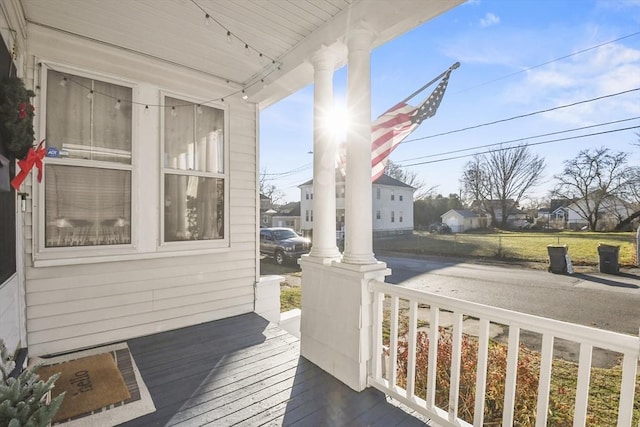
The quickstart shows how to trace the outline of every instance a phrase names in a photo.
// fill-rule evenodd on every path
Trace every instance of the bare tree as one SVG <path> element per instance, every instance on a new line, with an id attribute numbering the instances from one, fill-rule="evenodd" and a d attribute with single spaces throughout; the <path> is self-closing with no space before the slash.
<path id="1" fill-rule="evenodd" d="M 490 185 L 489 178 L 485 170 L 482 156 L 474 156 L 473 159 L 466 164 L 460 182 L 463 194 L 468 200 L 470 205 L 474 200 L 486 200 L 490 198 Z"/>
<path id="2" fill-rule="evenodd" d="M 266 169 L 261 172 L 259 180 L 259 188 L 260 194 L 265 196 L 269 198 L 272 205 L 284 204 L 284 195 L 282 191 L 277 188 L 274 184 L 270 184 L 268 176 Z"/>
<path id="3" fill-rule="evenodd" d="M 502 148 L 482 155 L 477 155 L 466 165 L 461 182 L 465 194 L 483 203 L 484 207 L 491 216 L 493 224 L 505 229 L 509 215 L 513 213 L 530 190 L 538 184 L 544 171 L 545 165 L 544 159 L 532 153 L 528 147 L 524 145 L 515 147 Z"/>
<path id="4" fill-rule="evenodd" d="M 631 170 L 626 166 L 628 153 L 619 152 L 613 153 L 609 149 L 602 147 L 597 149 L 584 149 L 573 159 L 564 161 L 564 167 L 563 172 L 554 176 L 556 184 L 552 192 L 553 197 L 573 202 L 572 206 L 587 222 L 590 230 L 596 231 L 599 218 L 598 214 L 605 201 L 613 196 L 621 196 L 628 185 L 628 176 Z"/>
<path id="5" fill-rule="evenodd" d="M 631 214 L 624 218 L 616 225 L 615 230 L 620 230 L 627 229 L 635 219 L 640 218 L 640 167 L 630 167 L 628 171 L 627 179 L 628 178 L 624 192 L 625 198 L 631 201 L 634 206 L 634 210 Z M 640 133 L 636 133 L 637 141 L 631 144 L 640 147 Z"/>
<path id="6" fill-rule="evenodd" d="M 385 168 L 384 173 L 410 186 L 415 188 L 414 196 L 414 200 L 422 199 L 423 198 L 434 193 L 438 185 L 429 187 L 419 178 L 416 172 L 404 169 L 399 165 L 388 159 L 388 162 Z"/>

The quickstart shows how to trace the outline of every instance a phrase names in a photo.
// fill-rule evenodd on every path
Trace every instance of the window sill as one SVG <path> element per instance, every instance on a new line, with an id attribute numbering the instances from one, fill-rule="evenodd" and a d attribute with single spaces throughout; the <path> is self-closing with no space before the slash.
<path id="1" fill-rule="evenodd" d="M 73 257 L 61 257 L 51 258 L 49 253 L 47 258 L 39 256 L 33 262 L 34 267 L 46 267 L 89 264 L 128 261 L 132 261 L 173 257 L 202 255 L 228 252 L 232 249 L 226 245 L 225 247 L 182 250 L 175 249 L 170 251 L 165 247 L 163 251 L 140 253 L 136 252 L 113 254 L 97 254 L 93 256 Z"/>

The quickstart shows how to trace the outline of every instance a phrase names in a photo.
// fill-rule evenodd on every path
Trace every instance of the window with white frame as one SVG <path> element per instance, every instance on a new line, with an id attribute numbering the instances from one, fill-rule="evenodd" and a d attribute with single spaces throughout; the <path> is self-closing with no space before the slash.
<path id="1" fill-rule="evenodd" d="M 394 190 L 391 190 L 391 194 L 390 198 L 393 202 L 395 199 L 395 194 Z"/>
<path id="2" fill-rule="evenodd" d="M 380 220 L 381 218 L 381 212 L 382 211 L 378 210 L 376 212 L 376 220 Z"/>
<path id="3" fill-rule="evenodd" d="M 167 242 L 223 239 L 225 235 L 225 175 L 224 134 L 225 112 L 221 109 L 197 104 L 166 96 L 164 100 L 164 110 L 163 197 L 164 204 L 163 227 L 163 242 Z"/>
<path id="4" fill-rule="evenodd" d="M 122 85 L 45 68 L 46 82 L 46 114 L 45 137 L 48 154 L 46 160 L 44 187 L 44 248 L 131 244 L 132 114 L 132 89 Z"/>
<path id="5" fill-rule="evenodd" d="M 391 211 L 391 222 L 394 223 L 395 221 L 395 212 L 393 211 Z"/>
<path id="6" fill-rule="evenodd" d="M 399 201 L 403 201 L 403 196 L 401 193 L 399 196 Z"/>
<path id="7" fill-rule="evenodd" d="M 400 223 L 404 222 L 403 221 L 403 211 L 400 211 L 399 214 L 399 218 L 398 218 Z"/>

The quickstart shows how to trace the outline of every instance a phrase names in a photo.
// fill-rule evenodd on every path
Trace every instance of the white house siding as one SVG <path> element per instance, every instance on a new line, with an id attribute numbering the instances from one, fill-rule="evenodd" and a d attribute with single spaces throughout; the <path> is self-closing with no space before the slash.
<path id="1" fill-rule="evenodd" d="M 374 184 L 372 201 L 373 209 L 372 214 L 374 235 L 379 236 L 401 234 L 413 231 L 413 188 L 405 187 L 387 186 Z M 380 188 L 380 199 L 377 198 L 377 192 L 376 188 Z M 380 211 L 380 219 L 377 219 L 377 212 Z M 400 222 L 400 212 L 402 212 L 402 222 Z M 394 200 L 390 200 L 393 192 Z M 399 200 L 402 195 L 402 201 Z M 394 220 L 392 222 L 392 214 Z"/>
<path id="2" fill-rule="evenodd" d="M 413 229 L 413 188 L 409 187 L 372 183 L 372 212 L 373 232 L 376 237 L 392 236 L 398 234 L 411 233 Z M 306 183 L 299 186 L 301 190 L 301 229 L 305 232 L 313 229 L 313 222 L 307 219 L 307 211 L 311 219 L 313 210 L 312 183 Z M 336 187 L 337 194 L 336 201 L 337 217 L 344 216 L 344 209 L 345 203 L 343 182 L 337 182 Z M 380 219 L 376 219 L 378 210 L 380 214 Z M 340 228 L 340 221 L 337 219 L 337 227 Z M 380 189 L 380 198 L 376 197 Z M 394 200 L 390 200 L 393 192 Z M 402 223 L 400 219 L 400 213 L 402 213 Z M 309 193 L 309 198 L 305 197 Z"/>
<path id="3" fill-rule="evenodd" d="M 28 340 L 30 355 L 52 354 L 125 339 L 253 311 L 257 264 L 256 256 L 257 202 L 256 106 L 235 98 L 227 99 L 229 161 L 226 234 L 230 237 L 226 247 L 193 251 L 189 254 L 157 247 L 160 224 L 160 113 L 156 111 L 133 120 L 134 170 L 132 180 L 132 239 L 137 246 L 115 258 L 82 258 L 76 262 L 72 259 L 43 259 L 37 248 L 37 215 L 32 215 L 30 202 L 25 220 L 26 274 Z M 36 26 L 30 26 L 29 46 L 36 72 L 36 60 L 122 79 L 134 84 L 134 102 L 158 106 L 163 91 L 205 100 L 220 98 L 235 90 L 223 82 L 111 47 L 55 32 Z M 27 186 L 28 193 L 39 190 L 37 183 L 34 188 Z"/>

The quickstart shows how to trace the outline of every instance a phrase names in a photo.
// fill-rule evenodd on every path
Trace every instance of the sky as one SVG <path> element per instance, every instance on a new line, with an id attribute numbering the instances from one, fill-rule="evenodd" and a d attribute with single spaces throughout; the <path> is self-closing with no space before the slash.
<path id="1" fill-rule="evenodd" d="M 554 182 L 553 176 L 561 173 L 564 161 L 575 158 L 583 149 L 606 147 L 615 152 L 629 153 L 628 165 L 640 165 L 640 117 L 640 0 L 472 0 L 373 50 L 371 58 L 372 120 L 457 62 L 462 65 L 452 72 L 447 90 L 435 116 L 426 120 L 395 149 L 390 159 L 418 177 L 428 187 L 435 187 L 435 194 L 459 194 L 462 171 L 472 155 L 491 149 L 482 146 L 501 143 L 505 146 L 527 143 L 532 153 L 545 159 L 546 167 L 542 182 L 529 193 L 531 199 L 546 200 Z M 260 121 L 260 170 L 267 180 L 283 193 L 285 202 L 300 201 L 299 185 L 312 178 L 313 118 L 313 87 L 309 86 L 262 110 Z M 338 109 L 346 103 L 346 66 L 334 74 L 334 101 Z M 417 105 L 435 88 L 435 84 L 412 101 Z M 527 117 L 507 120 L 522 115 Z"/>

